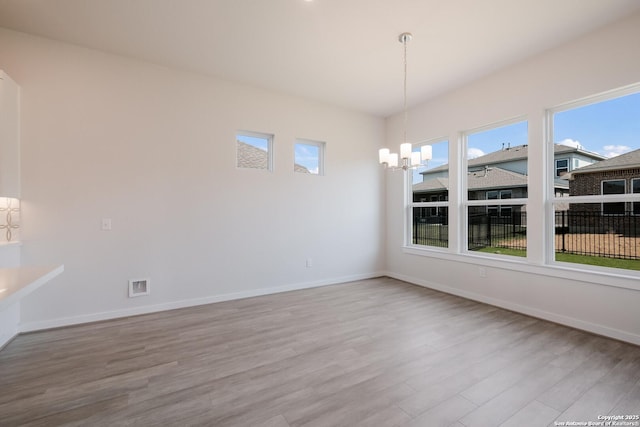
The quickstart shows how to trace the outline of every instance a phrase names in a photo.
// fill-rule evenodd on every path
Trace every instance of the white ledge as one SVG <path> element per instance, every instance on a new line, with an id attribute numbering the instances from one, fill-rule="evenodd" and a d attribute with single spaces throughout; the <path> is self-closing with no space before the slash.
<path id="1" fill-rule="evenodd" d="M 64 271 L 64 265 L 58 266 L 28 267 L 4 268 L 0 269 L 0 312 L 15 303 Z"/>

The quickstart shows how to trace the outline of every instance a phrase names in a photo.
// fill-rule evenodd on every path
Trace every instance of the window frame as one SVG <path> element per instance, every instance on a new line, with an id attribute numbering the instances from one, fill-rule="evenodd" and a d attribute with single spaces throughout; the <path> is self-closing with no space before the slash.
<path id="1" fill-rule="evenodd" d="M 264 170 L 272 173 L 274 169 L 274 134 L 251 131 L 240 130 L 236 130 L 235 134 L 236 138 L 236 144 L 235 142 L 236 150 L 235 149 L 236 157 L 236 169 L 251 170 Z M 249 167 L 239 166 L 238 163 L 239 159 L 238 152 L 238 137 L 241 136 L 252 138 L 263 139 L 267 141 L 267 168 Z M 261 148 L 248 144 L 259 149 Z"/>
<path id="2" fill-rule="evenodd" d="M 295 138 L 293 146 L 293 163 L 294 171 L 295 173 L 296 155 L 296 145 L 302 145 L 313 146 L 318 148 L 318 173 L 310 172 L 306 174 L 300 172 L 296 172 L 304 175 L 308 175 L 325 176 L 325 158 L 326 142 L 322 141 L 315 140 L 303 138 Z"/>
<path id="3" fill-rule="evenodd" d="M 413 176 L 411 175 L 413 171 L 409 171 L 405 180 L 405 210 L 404 238 L 403 247 L 436 252 L 447 252 L 451 250 L 451 233 L 448 234 L 447 247 L 413 244 L 413 227 L 414 217 L 413 212 L 415 208 L 425 209 L 430 214 L 435 208 L 436 216 L 440 214 L 442 208 L 446 208 L 445 210 L 447 217 L 447 224 L 451 227 L 450 216 L 450 197 L 438 196 L 439 201 L 414 202 L 413 199 Z M 424 145 L 430 145 L 432 146 L 443 143 L 447 143 L 447 151 L 448 155 L 447 164 L 451 165 L 450 142 L 449 137 L 442 137 L 419 141 L 412 144 L 412 151 Z M 450 177 L 450 166 L 446 176 Z M 446 200 L 440 200 L 441 198 Z"/>
<path id="4" fill-rule="evenodd" d="M 557 197 L 554 192 L 554 179 L 546 178 L 545 199 L 547 208 L 545 212 L 545 237 L 546 241 L 544 253 L 546 266 L 554 267 L 572 272 L 585 271 L 598 276 L 611 278 L 628 277 L 635 281 L 640 275 L 637 271 L 558 261 L 556 260 L 555 233 L 555 215 L 556 207 L 574 204 L 599 204 L 617 202 L 633 202 L 635 196 L 629 193 L 606 195 L 601 194 Z M 545 146 L 546 154 L 546 165 L 550 165 L 554 155 L 554 114 L 616 99 L 630 95 L 640 95 L 640 82 L 627 86 L 614 89 L 557 105 L 545 110 L 544 121 L 546 142 Z M 635 285 L 629 289 L 640 289 Z"/>
<path id="5" fill-rule="evenodd" d="M 468 147 L 468 142 L 469 136 L 475 134 L 495 129 L 518 124 L 523 122 L 527 124 L 527 145 L 529 144 L 529 140 L 530 121 L 528 115 L 520 115 L 509 119 L 493 122 L 483 126 L 465 130 L 460 133 L 460 142 L 463 155 L 461 172 L 462 176 L 460 181 L 461 189 L 461 205 L 463 214 L 460 218 L 459 228 L 461 232 L 461 242 L 460 253 L 471 256 L 478 256 L 474 251 L 469 250 L 469 211 L 471 207 L 485 206 L 488 213 L 491 207 L 497 209 L 497 218 L 501 217 L 502 206 L 507 206 L 512 209 L 515 206 L 522 206 L 522 211 L 527 211 L 528 202 L 528 198 L 522 198 L 500 199 L 500 190 L 498 190 L 498 199 L 484 200 L 469 200 L 468 175 L 469 168 Z M 481 257 L 492 258 L 508 259 L 515 258 L 520 263 L 519 257 L 507 255 L 487 254 L 482 253 Z M 527 255 L 523 259 L 529 258 L 529 251 L 527 247 Z M 527 156 L 527 172 L 529 168 L 529 160 Z M 529 183 L 527 178 L 527 196 Z"/>

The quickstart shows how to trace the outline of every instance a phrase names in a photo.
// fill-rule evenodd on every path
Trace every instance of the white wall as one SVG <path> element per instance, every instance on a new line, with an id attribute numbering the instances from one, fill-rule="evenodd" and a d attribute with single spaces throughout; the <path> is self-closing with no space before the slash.
<path id="1" fill-rule="evenodd" d="M 450 238 L 451 254 L 422 256 L 403 250 L 403 184 L 400 176 L 388 176 L 387 226 L 388 230 L 387 258 L 389 274 L 415 283 L 439 289 L 640 344 L 640 280 L 636 277 L 589 274 L 580 271 L 555 269 L 544 266 L 544 198 L 542 182 L 545 171 L 543 144 L 544 109 L 640 81 L 640 57 L 637 53 L 637 44 L 640 39 L 640 14 L 636 14 L 622 21 L 475 82 L 410 110 L 408 136 L 410 141 L 428 140 L 444 136 L 449 137 L 452 162 L 451 178 L 461 168 L 456 160 L 462 155 L 458 142 L 459 132 L 519 116 L 526 116 L 529 120 L 530 167 L 529 188 L 529 244 L 527 265 L 472 257 L 456 253 L 461 245 L 461 235 L 455 231 Z M 454 185 L 450 190 L 451 224 L 460 223 L 463 210 L 454 202 L 461 199 L 461 188 Z M 401 132 L 402 116 L 394 116 L 388 120 L 387 141 L 394 141 Z M 480 278 L 479 266 L 487 267 L 487 278 Z"/>
<path id="2" fill-rule="evenodd" d="M 384 137 L 384 120 L 366 115 L 199 75 L 175 70 L 0 29 L 0 65 L 22 88 L 22 264 L 64 264 L 66 272 L 25 299 L 21 311 L 23 330 L 28 330 L 262 293 L 374 276 L 384 270 L 382 176 L 377 163 L 377 149 Z M 275 133 L 275 172 L 244 170 L 235 167 L 235 130 Z M 293 174 L 293 140 L 297 137 L 326 141 L 326 177 Z M 151 278 L 151 296 L 127 299 L 127 279 Z M 112 218 L 113 231 L 100 231 L 101 218 Z M 313 259 L 313 268 L 305 268 L 306 258 Z"/>

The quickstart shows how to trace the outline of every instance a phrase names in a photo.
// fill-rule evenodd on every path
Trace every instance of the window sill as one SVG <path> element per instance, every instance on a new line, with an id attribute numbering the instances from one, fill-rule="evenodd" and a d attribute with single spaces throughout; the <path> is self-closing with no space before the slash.
<path id="1" fill-rule="evenodd" d="M 490 256 L 465 253 L 451 253 L 446 250 L 426 248 L 414 246 L 402 246 L 402 252 L 407 254 L 427 257 L 506 270 L 516 271 L 556 278 L 560 278 L 596 284 L 640 291 L 640 272 L 617 270 L 606 271 L 602 269 L 580 264 L 572 264 L 558 263 L 542 265 L 538 265 L 527 262 L 525 257 L 521 259 L 509 256 Z"/>

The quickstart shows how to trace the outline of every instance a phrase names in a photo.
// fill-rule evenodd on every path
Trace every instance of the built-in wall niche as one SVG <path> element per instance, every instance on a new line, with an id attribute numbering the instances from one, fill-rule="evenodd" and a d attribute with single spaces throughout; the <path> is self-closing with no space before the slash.
<path id="1" fill-rule="evenodd" d="M 20 92 L 19 87 L 4 71 L 0 70 L 0 197 L 19 199 L 20 195 L 20 136 L 19 132 L 20 112 Z"/>

